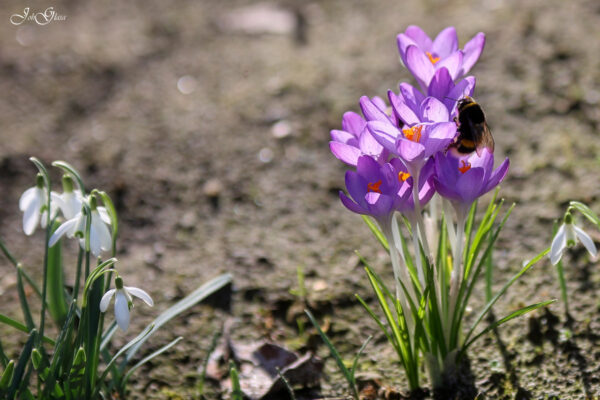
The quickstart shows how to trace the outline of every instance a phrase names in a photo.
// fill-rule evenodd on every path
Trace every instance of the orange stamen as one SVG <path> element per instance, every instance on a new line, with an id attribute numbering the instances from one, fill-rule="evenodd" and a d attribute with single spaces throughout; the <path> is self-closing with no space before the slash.
<path id="1" fill-rule="evenodd" d="M 440 61 L 440 57 L 434 57 L 431 52 L 426 52 L 426 54 L 432 64 L 435 64 Z"/>
<path id="2" fill-rule="evenodd" d="M 471 168 L 471 167 L 470 163 L 468 163 L 463 160 L 461 160 L 462 164 L 463 165 L 458 167 L 459 171 L 464 174 L 465 173 Z"/>
<path id="3" fill-rule="evenodd" d="M 404 182 L 411 176 L 410 173 L 406 172 L 399 171 L 398 176 L 399 181 Z"/>
<path id="4" fill-rule="evenodd" d="M 380 185 L 382 184 L 382 180 L 380 180 L 374 183 L 368 183 L 367 187 L 369 192 L 375 192 L 381 194 Z"/>
<path id="5" fill-rule="evenodd" d="M 421 137 L 421 132 L 423 127 L 424 126 L 420 125 L 419 126 L 415 126 L 408 128 L 403 129 L 402 131 L 407 139 L 415 142 L 419 142 Z"/>

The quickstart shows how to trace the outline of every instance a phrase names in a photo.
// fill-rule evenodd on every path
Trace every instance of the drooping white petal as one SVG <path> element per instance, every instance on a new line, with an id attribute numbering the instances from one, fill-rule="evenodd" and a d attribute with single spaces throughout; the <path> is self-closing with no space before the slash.
<path id="1" fill-rule="evenodd" d="M 103 296 L 100 302 L 100 309 L 101 313 L 106 311 L 111 300 L 116 291 L 116 289 L 109 289 Z"/>
<path id="2" fill-rule="evenodd" d="M 32 199 L 36 197 L 36 193 L 37 187 L 33 187 L 28 189 L 21 195 L 19 202 L 19 208 L 21 211 L 25 211 L 28 205 L 32 200 Z"/>
<path id="3" fill-rule="evenodd" d="M 550 256 L 551 262 L 553 265 L 557 264 L 561 257 L 563 252 L 566 247 L 566 231 L 565 224 L 562 224 L 556 234 L 553 240 L 551 247 Z"/>
<path id="4" fill-rule="evenodd" d="M 24 211 L 23 220 L 23 230 L 26 235 L 32 235 L 40 221 L 40 211 L 42 204 L 41 198 L 35 196 L 30 199 L 29 203 L 27 203 L 27 207 Z"/>
<path id="5" fill-rule="evenodd" d="M 125 286 L 124 288 L 128 293 L 137 297 L 144 301 L 148 306 L 153 306 L 153 301 L 152 299 L 147 292 L 139 288 L 135 287 L 129 287 Z"/>
<path id="6" fill-rule="evenodd" d="M 109 251 L 112 247 L 112 241 L 110 233 L 107 226 L 101 219 L 97 212 L 92 212 L 92 216 L 90 234 L 90 249 L 95 256 L 99 256 L 102 251 Z"/>
<path id="7" fill-rule="evenodd" d="M 589 235 L 580 228 L 574 225 L 573 225 L 575 233 L 576 233 L 577 237 L 583 244 L 592 257 L 595 258 L 597 257 L 597 250 L 595 245 L 593 241 Z"/>
<path id="8" fill-rule="evenodd" d="M 101 206 L 96 208 L 103 222 L 107 224 L 107 225 L 111 225 L 111 219 L 106 208 Z"/>
<path id="9" fill-rule="evenodd" d="M 116 291 L 115 306 L 114 308 L 116 321 L 121 330 L 126 331 L 129 325 L 130 318 L 129 309 L 128 303 L 126 295 L 122 290 Z"/>
<path id="10" fill-rule="evenodd" d="M 50 248 L 56 244 L 56 243 L 64 234 L 72 231 L 79 221 L 78 222 L 78 218 L 74 218 L 65 222 L 58 227 L 51 237 L 48 244 Z M 74 236 L 71 233 L 70 237 Z"/>
<path id="11" fill-rule="evenodd" d="M 68 235 L 70 238 L 74 237 L 77 232 L 79 232 L 83 235 L 85 235 L 87 218 L 82 212 L 79 212 L 73 219 L 77 221 L 76 223 L 68 233 Z"/>
<path id="12" fill-rule="evenodd" d="M 75 192 L 65 192 L 59 197 L 61 198 L 60 207 L 63 214 L 67 219 L 71 219 L 81 211 L 82 205 L 82 200 L 79 194 Z"/>

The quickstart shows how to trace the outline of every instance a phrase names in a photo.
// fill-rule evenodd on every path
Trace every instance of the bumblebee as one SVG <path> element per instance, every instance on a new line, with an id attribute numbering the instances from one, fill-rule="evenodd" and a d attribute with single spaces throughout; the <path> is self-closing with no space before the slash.
<path id="1" fill-rule="evenodd" d="M 479 155 L 482 148 L 488 148 L 493 154 L 494 148 L 494 141 L 489 128 L 486 122 L 485 115 L 480 105 L 469 95 L 458 101 L 458 115 L 455 119 L 458 125 L 458 135 L 454 144 L 449 147 L 456 149 L 457 153 L 464 154 L 472 153 L 475 149 Z"/>

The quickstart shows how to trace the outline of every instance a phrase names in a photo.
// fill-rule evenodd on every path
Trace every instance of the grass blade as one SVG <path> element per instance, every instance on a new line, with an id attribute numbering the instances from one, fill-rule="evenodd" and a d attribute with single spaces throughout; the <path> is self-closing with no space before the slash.
<path id="1" fill-rule="evenodd" d="M 555 302 L 557 299 L 553 299 L 523 307 L 513 312 L 501 319 L 491 324 L 484 329 L 470 340 L 466 342 L 461 352 L 463 352 L 474 342 L 480 337 L 488 332 L 505 323 L 513 319 L 523 315 L 527 313 L 548 305 Z"/>
<path id="2" fill-rule="evenodd" d="M 243 393 L 242 393 L 240 384 L 239 380 L 239 376 L 236 368 L 234 362 L 230 360 L 230 377 L 232 385 L 232 400 L 243 400 Z"/>
<path id="3" fill-rule="evenodd" d="M 464 343 L 468 343 L 470 338 L 477 326 L 483 318 L 497 301 L 515 281 L 519 278 L 536 263 L 549 253 L 550 249 L 547 248 L 536 256 L 530 261 L 516 274 L 507 282 L 491 301 L 487 303 L 483 310 L 478 314 L 478 316 L 472 325 L 468 333 L 465 337 Z"/>
<path id="4" fill-rule="evenodd" d="M 130 369 L 124 377 L 122 385 L 124 390 L 126 383 L 131 375 L 140 367 L 144 364 L 161 354 L 168 350 L 174 346 L 184 338 L 180 336 L 168 344 L 162 347 L 144 358 L 132 367 Z"/>
<path id="5" fill-rule="evenodd" d="M 306 309 L 304 310 L 313 325 L 317 330 L 323 341 L 329 349 L 331 354 L 335 360 L 340 370 L 344 375 L 353 393 L 357 391 L 354 386 L 354 382 L 350 373 L 350 372 L 344 364 L 343 360 L 337 350 L 332 343 L 329 338 L 322 330 L 312 314 L 309 310 Z"/>
<path id="6" fill-rule="evenodd" d="M 29 306 L 24 289 L 22 278 L 22 267 L 19 265 L 17 268 L 17 287 L 19 299 L 21 307 L 24 317 L 27 328 L 27 332 L 29 332 L 35 327 Z"/>
<path id="7" fill-rule="evenodd" d="M 353 364 L 350 371 L 350 374 L 352 378 L 353 382 L 355 382 L 355 375 L 356 369 L 358 365 L 358 361 L 365 349 L 372 339 L 373 337 L 371 334 L 364 342 L 357 353 L 354 359 Z"/>
<path id="8" fill-rule="evenodd" d="M 16 394 L 18 387 L 23 383 L 22 381 L 26 366 L 29 364 L 31 353 L 33 349 L 34 344 L 37 340 L 38 333 L 37 330 L 33 329 L 30 334 L 28 339 L 22 351 L 14 371 L 13 377 L 10 385 L 7 392 L 7 399 L 13 399 Z"/>
<path id="9" fill-rule="evenodd" d="M 25 333 L 30 333 L 30 330 L 23 324 L 13 319 L 2 314 L 0 314 L 0 322 L 12 327 Z M 53 346 L 55 345 L 55 341 L 50 338 L 44 336 L 43 341 Z"/>
<path id="10" fill-rule="evenodd" d="M 389 245 L 387 240 L 385 236 L 369 216 L 365 215 L 361 215 L 361 216 L 363 220 L 367 225 L 371 231 L 386 251 L 389 251 Z"/>

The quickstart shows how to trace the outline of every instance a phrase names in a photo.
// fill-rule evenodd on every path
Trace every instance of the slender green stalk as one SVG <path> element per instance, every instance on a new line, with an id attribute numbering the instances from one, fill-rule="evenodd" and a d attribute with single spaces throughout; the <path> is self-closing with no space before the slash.
<path id="1" fill-rule="evenodd" d="M 78 257 L 77 260 L 76 275 L 74 284 L 73 299 L 77 301 L 81 282 L 81 275 L 83 260 L 84 250 L 79 247 Z M 89 265 L 88 268 L 89 270 Z"/>
<path id="2" fill-rule="evenodd" d="M 568 318 L 569 314 L 569 308 L 567 292 L 566 279 L 565 281 L 564 270 L 562 260 L 558 260 L 560 261 L 556 264 L 557 275 L 558 274 L 559 283 L 561 291 L 561 297 L 563 301 L 565 309 L 565 314 Z"/>

